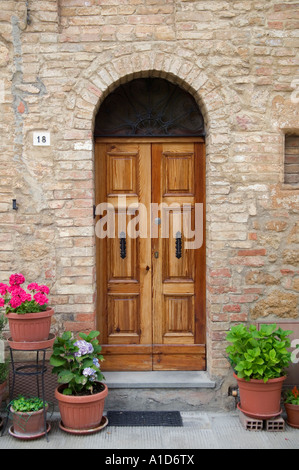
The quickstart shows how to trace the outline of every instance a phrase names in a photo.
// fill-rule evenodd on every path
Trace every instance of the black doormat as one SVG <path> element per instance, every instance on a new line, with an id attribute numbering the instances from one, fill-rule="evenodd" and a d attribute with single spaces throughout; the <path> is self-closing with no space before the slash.
<path id="1" fill-rule="evenodd" d="M 108 411 L 107 414 L 108 421 L 108 425 L 113 426 L 183 426 L 182 418 L 179 411 Z"/>

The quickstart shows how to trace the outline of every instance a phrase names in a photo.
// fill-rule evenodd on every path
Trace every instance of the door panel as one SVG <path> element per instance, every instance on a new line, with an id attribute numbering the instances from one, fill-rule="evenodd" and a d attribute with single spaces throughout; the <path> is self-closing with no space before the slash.
<path id="1" fill-rule="evenodd" d="M 165 369 L 172 370 L 193 370 L 202 369 L 205 355 L 205 351 L 203 338 L 204 320 L 205 313 L 203 300 L 205 287 L 198 277 L 198 269 L 204 270 L 204 245 L 197 249 L 186 249 L 186 222 L 190 223 L 190 229 L 194 229 L 194 211 L 196 202 L 204 203 L 204 183 L 198 184 L 198 180 L 202 175 L 204 160 L 200 145 L 192 143 L 176 143 L 167 142 L 152 145 L 152 167 L 155 175 L 152 187 L 152 201 L 160 205 L 164 203 L 165 207 L 160 210 L 161 223 L 159 227 L 159 236 L 152 240 L 154 253 L 158 253 L 159 257 L 153 257 L 153 370 Z"/>
<path id="2" fill-rule="evenodd" d="M 186 228 L 195 229 L 195 202 L 205 204 L 204 169 L 204 142 L 194 143 L 182 138 L 180 142 L 160 141 L 156 143 L 132 141 L 100 142 L 96 144 L 96 204 L 103 202 L 111 203 L 110 212 L 115 215 L 115 238 L 97 238 L 98 321 L 105 360 L 102 370 L 201 370 L 205 368 L 205 245 L 195 249 L 187 249 L 189 238 Z M 130 237 L 130 227 L 135 228 L 145 228 L 145 232 L 134 238 Z M 143 224 L 138 223 L 136 216 L 142 217 Z"/>
<path id="3" fill-rule="evenodd" d="M 151 370 L 152 364 L 151 273 L 145 268 L 151 264 L 150 244 L 147 238 L 133 238 L 129 236 L 128 228 L 136 216 L 136 212 L 139 202 L 150 207 L 150 185 L 151 157 L 150 152 L 151 148 L 149 144 L 124 144 L 120 143 L 108 144 L 96 144 L 96 177 L 98 181 L 96 195 L 96 204 L 103 202 L 111 204 L 114 212 L 115 238 L 106 237 L 102 239 L 97 238 L 98 325 L 101 334 L 100 339 L 103 345 L 104 365 L 104 370 Z"/>

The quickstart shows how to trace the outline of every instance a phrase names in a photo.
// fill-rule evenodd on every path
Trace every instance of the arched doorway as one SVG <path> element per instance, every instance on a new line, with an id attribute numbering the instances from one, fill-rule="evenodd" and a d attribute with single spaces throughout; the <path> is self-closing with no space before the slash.
<path id="1" fill-rule="evenodd" d="M 193 97 L 180 87 L 160 78 L 140 78 L 120 86 L 105 99 L 97 114 L 95 124 L 95 174 L 97 218 L 96 226 L 97 242 L 97 317 L 105 359 L 102 370 L 204 370 L 206 365 L 205 326 L 205 169 L 204 120 Z"/>

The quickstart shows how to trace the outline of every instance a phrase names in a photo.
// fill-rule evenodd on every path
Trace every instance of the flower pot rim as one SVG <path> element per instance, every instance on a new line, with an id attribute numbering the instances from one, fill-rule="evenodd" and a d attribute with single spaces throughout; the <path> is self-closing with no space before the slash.
<path id="1" fill-rule="evenodd" d="M 108 388 L 106 384 L 102 382 L 96 382 L 101 384 L 105 387 L 103 391 L 88 395 L 65 395 L 59 391 L 66 385 L 64 384 L 60 384 L 55 390 L 55 398 L 60 401 L 67 403 L 76 403 L 80 404 L 80 403 L 97 401 L 99 399 L 104 398 L 107 396 L 108 392 Z"/>
<path id="2" fill-rule="evenodd" d="M 281 376 L 277 378 L 268 379 L 267 383 L 266 381 L 265 383 L 263 379 L 251 379 L 248 381 L 244 378 L 239 378 L 235 372 L 233 374 L 237 381 L 249 383 L 256 383 L 256 384 L 260 383 L 264 383 L 265 385 L 268 383 L 273 383 L 283 381 L 286 379 L 286 375 Z"/>
<path id="3" fill-rule="evenodd" d="M 291 408 L 292 409 L 298 409 L 299 411 L 299 405 L 288 403 L 284 402 L 284 406 L 287 407 Z"/>
<path id="4" fill-rule="evenodd" d="M 51 307 L 47 307 L 46 310 L 33 313 L 33 312 L 22 313 L 10 312 L 6 314 L 7 319 L 22 320 L 37 318 L 52 316 L 54 313 L 54 309 Z"/>

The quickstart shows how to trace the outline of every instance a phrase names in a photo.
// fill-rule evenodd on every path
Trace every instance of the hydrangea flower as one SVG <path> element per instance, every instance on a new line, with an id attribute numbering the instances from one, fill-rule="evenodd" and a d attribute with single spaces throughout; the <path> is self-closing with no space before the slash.
<path id="1" fill-rule="evenodd" d="M 93 359 L 93 363 L 96 367 L 100 368 L 100 364 L 98 358 L 94 357 Z"/>
<path id="2" fill-rule="evenodd" d="M 88 367 L 83 370 L 83 374 L 84 376 L 89 378 L 89 380 L 94 381 L 96 378 L 96 371 L 92 368 Z"/>
<path id="3" fill-rule="evenodd" d="M 75 353 L 76 358 L 77 357 L 80 357 L 84 355 L 92 353 L 94 350 L 94 349 L 91 343 L 87 342 L 84 340 L 78 340 L 73 344 L 79 348 L 79 351 Z"/>

